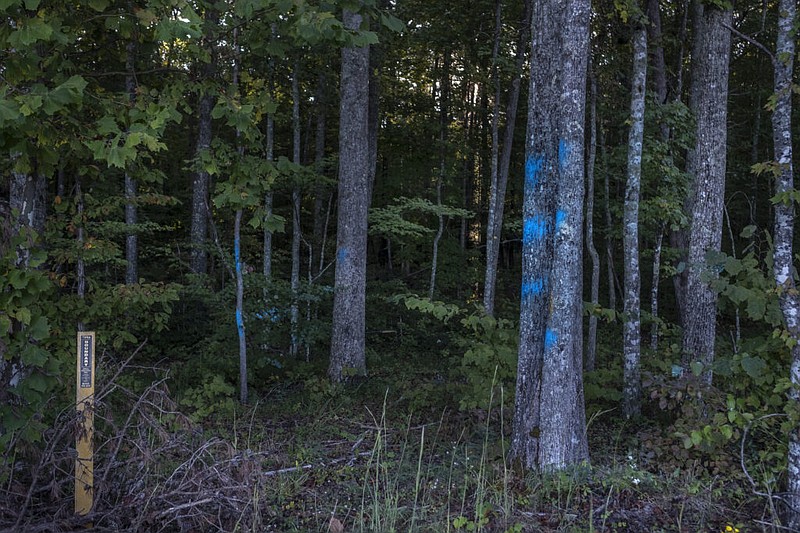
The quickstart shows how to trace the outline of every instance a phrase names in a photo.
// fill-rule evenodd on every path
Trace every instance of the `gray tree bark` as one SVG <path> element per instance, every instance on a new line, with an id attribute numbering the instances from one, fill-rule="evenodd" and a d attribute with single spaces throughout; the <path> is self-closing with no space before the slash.
<path id="1" fill-rule="evenodd" d="M 300 265 L 301 261 L 300 250 L 302 237 L 300 216 L 301 198 L 299 185 L 294 185 L 292 192 L 292 237 L 291 252 L 292 262 L 290 279 L 292 294 L 292 301 L 290 310 L 291 336 L 290 354 L 294 357 L 299 353 L 299 317 L 298 296 L 300 281 Z M 299 59 L 295 64 L 292 76 L 292 96 L 293 100 L 292 113 L 293 141 L 293 163 L 301 165 L 300 124 Z"/>
<path id="2" fill-rule="evenodd" d="M 450 52 L 445 50 L 443 61 L 440 97 L 439 150 L 439 170 L 436 183 L 436 205 L 441 208 L 442 204 L 442 191 L 444 180 L 446 176 L 446 155 L 447 131 L 449 124 L 449 113 L 448 109 L 449 103 L 450 75 Z M 429 299 L 433 300 L 435 290 L 438 265 L 438 255 L 439 243 L 444 232 L 445 218 L 443 214 L 438 213 L 438 228 L 433 240 L 432 251 L 431 271 L 429 287 Z"/>
<path id="3" fill-rule="evenodd" d="M 590 6 L 588 0 L 547 0 L 534 3 L 532 19 L 532 48 L 523 214 L 523 266 L 520 320 L 520 343 L 511 456 L 527 467 L 550 471 L 588 460 L 582 378 L 582 242 L 584 187 L 584 130 Z"/>
<path id="4" fill-rule="evenodd" d="M 210 183 L 210 175 L 205 171 L 199 168 L 194 174 L 192 180 L 192 206 L 190 236 L 191 255 L 190 260 L 190 270 L 196 274 L 205 274 L 207 270 L 207 261 L 206 240 L 208 232 L 208 199 Z M 198 108 L 198 132 L 195 144 L 195 158 L 199 158 L 201 154 L 210 148 L 212 137 L 212 119 L 211 114 L 215 104 L 215 97 L 209 89 L 203 89 L 199 97 Z M 218 13 L 211 8 L 205 13 L 206 33 L 204 37 L 205 45 L 211 50 L 212 60 L 201 68 L 204 80 L 210 80 L 214 73 L 213 52 L 214 48 L 211 27 L 218 22 Z"/>
<path id="5" fill-rule="evenodd" d="M 333 382 L 342 382 L 352 373 L 366 374 L 365 349 L 365 299 L 366 277 L 367 221 L 369 203 L 369 114 L 368 110 L 369 94 L 369 47 L 365 46 L 359 48 L 349 47 L 342 50 L 340 120 L 340 154 L 338 194 L 339 198 L 334 300 L 331 349 L 329 376 Z M 345 10 L 343 20 L 348 29 L 358 29 L 362 20 L 361 15 Z"/>
<path id="6" fill-rule="evenodd" d="M 134 228 L 138 221 L 137 205 L 135 200 L 137 193 L 137 184 L 129 169 L 124 175 L 124 191 L 126 200 L 125 209 L 125 223 L 129 228 Z M 126 235 L 126 284 L 130 285 L 138 283 L 138 237 L 135 228 Z M 136 97 L 135 62 L 136 43 L 133 39 L 126 44 L 126 67 L 125 86 L 129 101 L 133 104 Z"/>
<path id="7" fill-rule="evenodd" d="M 775 181 L 775 193 L 779 194 L 794 191 L 791 120 L 792 108 L 792 80 L 795 50 L 794 26 L 796 22 L 796 0 L 780 0 L 774 72 L 775 106 L 772 116 L 774 158 L 780 169 Z M 774 234 L 773 271 L 785 325 L 795 342 L 791 350 L 791 360 L 790 377 L 793 388 L 789 391 L 790 399 L 795 403 L 800 402 L 800 301 L 794 279 L 793 258 L 793 248 L 795 213 L 793 200 L 776 203 L 774 210 Z M 787 527 L 793 531 L 800 530 L 800 431 L 795 427 L 789 434 L 787 490 L 788 496 Z"/>
<path id="8" fill-rule="evenodd" d="M 590 303 L 596 307 L 599 303 L 600 259 L 594 241 L 594 227 L 593 223 L 594 209 L 594 173 L 596 157 L 597 131 L 597 114 L 596 109 L 597 91 L 596 80 L 593 75 L 590 76 L 589 153 L 587 161 L 587 175 L 586 208 L 585 236 L 587 250 L 591 259 L 592 269 L 591 274 Z M 586 348 L 586 353 L 584 359 L 584 369 L 588 372 L 594 371 L 596 363 L 596 346 L 598 318 L 593 312 L 589 317 Z"/>
<path id="9" fill-rule="evenodd" d="M 633 78 L 631 102 L 631 126 L 629 131 L 626 190 L 623 227 L 624 251 L 624 296 L 623 341 L 624 363 L 623 414 L 628 418 L 640 415 L 641 384 L 640 371 L 641 337 L 640 303 L 641 297 L 641 282 L 639 248 L 639 209 L 641 190 L 641 174 L 647 63 L 647 32 L 644 24 L 637 20 L 633 38 Z"/>
<path id="10" fill-rule="evenodd" d="M 483 304 L 487 314 L 493 317 L 494 313 L 498 263 L 503 222 L 505 201 L 513 143 L 523 67 L 530 29 L 531 4 L 532 0 L 525 0 L 524 12 L 517 43 L 515 66 L 515 75 L 512 81 L 506 111 L 506 122 L 504 128 L 504 137 L 498 166 L 496 183 L 493 182 L 490 192 L 490 204 L 487 222 L 486 253 L 486 263 Z M 499 114 L 499 106 L 494 111 Z"/>
<path id="11" fill-rule="evenodd" d="M 692 106 L 697 122 L 696 139 L 689 170 L 693 177 L 688 258 L 686 300 L 693 302 L 684 309 L 683 362 L 685 367 L 697 360 L 704 365 L 704 381 L 709 385 L 712 379 L 711 366 L 713 362 L 716 327 L 717 296 L 703 278 L 705 274 L 713 276 L 706 264 L 706 253 L 720 250 L 721 240 L 726 161 L 728 76 L 729 71 L 731 10 L 723 10 L 710 6 L 698 5 L 695 35 L 696 40 L 692 86 Z"/>

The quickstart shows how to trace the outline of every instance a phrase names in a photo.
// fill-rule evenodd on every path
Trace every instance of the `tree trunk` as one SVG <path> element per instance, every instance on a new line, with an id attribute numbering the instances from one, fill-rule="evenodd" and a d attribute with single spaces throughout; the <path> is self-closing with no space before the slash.
<path id="1" fill-rule="evenodd" d="M 794 191 L 791 121 L 792 107 L 792 79 L 795 50 L 794 27 L 796 20 L 796 0 L 780 0 L 778 30 L 774 65 L 775 108 L 772 115 L 774 158 L 780 169 L 775 181 L 775 195 Z M 786 199 L 774 205 L 774 239 L 773 270 L 781 308 L 786 327 L 792 338 L 790 379 L 793 386 L 789 391 L 790 399 L 795 403 L 800 402 L 800 302 L 793 276 L 794 205 L 793 200 Z M 787 490 L 788 496 L 787 527 L 793 531 L 800 530 L 800 431 L 796 427 L 789 433 Z"/>
<path id="2" fill-rule="evenodd" d="M 594 242 L 593 222 L 594 210 L 594 173 L 596 157 L 597 123 L 597 113 L 596 109 L 597 97 L 597 86 L 595 78 L 592 74 L 590 78 L 589 155 L 587 162 L 587 174 L 586 181 L 587 185 L 586 200 L 586 247 L 591 259 L 592 267 L 590 295 L 590 303 L 596 307 L 599 303 L 600 258 Z M 586 351 L 584 363 L 584 370 L 590 372 L 595 370 L 596 360 L 596 346 L 598 318 L 593 312 L 589 317 Z"/>
<path id="3" fill-rule="evenodd" d="M 315 154 L 314 160 L 315 170 L 318 174 L 322 175 L 324 171 L 325 143 L 327 123 L 327 106 L 326 89 L 327 77 L 323 68 L 318 75 L 318 82 L 315 99 L 316 111 Z M 315 186 L 314 193 L 312 249 L 312 264 L 309 268 L 311 273 L 316 276 L 323 268 L 322 260 L 323 255 L 322 246 L 325 218 L 324 206 L 325 200 L 328 195 L 328 187 L 320 183 Z"/>
<path id="4" fill-rule="evenodd" d="M 263 233 L 263 263 L 262 268 L 264 278 L 269 281 L 272 274 L 272 230 L 265 226 Z M 272 113 L 268 113 L 266 117 L 265 152 L 266 159 L 270 162 L 274 161 L 274 119 Z M 268 84 L 267 82 L 269 99 L 274 98 L 274 60 L 270 58 L 267 68 Z M 265 195 L 264 201 L 265 209 L 265 219 L 270 220 L 273 214 L 273 193 L 270 189 Z M 275 38 L 276 32 L 276 27 L 274 23 L 271 29 L 273 39 Z"/>
<path id="5" fill-rule="evenodd" d="M 247 404 L 248 400 L 247 367 L 246 346 L 245 327 L 243 317 L 243 276 L 241 260 L 241 228 L 242 210 L 238 209 L 235 214 L 234 235 L 234 252 L 236 279 L 236 305 L 235 316 L 238 336 L 239 358 L 240 403 Z"/>
<path id="6" fill-rule="evenodd" d="M 651 310 L 652 320 L 650 335 L 650 348 L 655 354 L 658 349 L 659 327 L 658 317 L 659 301 L 660 267 L 664 233 L 667 229 L 663 222 L 659 227 L 654 250 L 652 270 L 651 299 Z"/>
<path id="7" fill-rule="evenodd" d="M 601 123 L 598 129 L 598 135 L 601 153 L 601 158 L 603 169 L 604 203 L 604 213 L 606 232 L 605 239 L 607 274 L 608 296 L 608 308 L 612 310 L 616 310 L 616 282 L 614 268 L 613 240 L 612 235 L 613 223 L 610 205 L 610 179 L 608 167 L 608 161 L 604 131 Z"/>
<path id="8" fill-rule="evenodd" d="M 531 0 L 525 0 L 523 19 L 519 33 L 516 51 L 515 73 L 509 93 L 503 142 L 496 182 L 496 187 L 494 179 L 490 193 L 490 205 L 487 223 L 486 252 L 486 265 L 483 302 L 485 310 L 490 316 L 494 316 L 494 310 L 497 276 L 497 268 L 499 256 L 504 212 L 504 207 L 509 173 L 522 73 L 525 57 L 526 43 L 529 38 L 530 26 Z M 499 107 L 494 111 L 499 114 Z"/>
<path id="9" fill-rule="evenodd" d="M 633 38 L 633 77 L 631 107 L 631 125 L 629 133 L 627 166 L 628 170 L 624 214 L 624 301 L 623 338 L 624 364 L 623 415 L 630 418 L 640 414 L 641 381 L 640 374 L 641 332 L 640 309 L 641 289 L 639 255 L 639 208 L 641 189 L 641 175 L 647 60 L 647 33 L 643 23 L 637 20 Z"/>
<path id="10" fill-rule="evenodd" d="M 586 79 L 589 27 L 589 2 L 585 0 L 535 2 L 532 18 L 533 32 L 523 213 L 523 262 L 517 390 L 511 448 L 511 456 L 530 468 L 553 470 L 588 460 L 582 378 L 582 242 L 584 186 L 584 138 Z"/>
<path id="11" fill-rule="evenodd" d="M 483 302 L 486 313 L 490 316 L 494 316 L 494 287 L 496 282 L 497 260 L 496 256 L 499 251 L 499 243 L 500 236 L 496 229 L 497 219 L 496 212 L 500 201 L 499 194 L 498 166 L 499 162 L 499 122 L 501 90 L 500 85 L 498 60 L 502 25 L 502 0 L 497 0 L 495 8 L 495 23 L 494 42 L 492 50 L 492 80 L 495 91 L 492 107 L 491 135 L 490 178 L 490 189 L 487 221 L 486 252 L 486 264 Z M 496 241 L 498 246 L 494 246 Z"/>
<path id="12" fill-rule="evenodd" d="M 125 207 L 125 224 L 130 228 L 126 238 L 126 284 L 130 285 L 138 283 L 138 236 L 134 227 L 138 223 L 136 199 L 137 192 L 137 184 L 129 170 L 125 172 L 124 185 L 126 202 Z M 136 85 L 134 76 L 136 43 L 132 40 L 127 43 L 126 50 L 126 72 L 125 83 L 127 95 L 132 106 L 135 101 L 136 95 Z"/>
<path id="13" fill-rule="evenodd" d="M 292 192 L 292 235 L 291 254 L 292 262 L 290 279 L 292 294 L 292 301 L 290 310 L 291 332 L 291 340 L 290 353 L 293 358 L 298 354 L 299 346 L 299 317 L 298 296 L 300 281 L 300 251 L 302 235 L 300 221 L 301 198 L 299 185 L 294 185 Z M 293 139 L 293 163 L 301 165 L 300 127 L 299 59 L 295 64 L 292 79 L 292 96 L 293 100 L 292 115 Z"/>
<path id="14" fill-rule="evenodd" d="M 712 377 L 711 368 L 714 357 L 717 297 L 704 274 L 715 276 L 705 263 L 707 252 L 720 250 L 726 162 L 728 76 L 729 68 L 731 11 L 718 9 L 710 6 L 700 6 L 695 35 L 698 39 L 692 83 L 693 108 L 697 122 L 695 148 L 691 160 L 690 174 L 694 177 L 689 244 L 686 298 L 692 305 L 686 305 L 683 342 L 683 359 L 684 367 L 695 361 L 702 362 L 704 369 L 704 381 L 710 385 Z"/>
<path id="15" fill-rule="evenodd" d="M 26 173 L 11 170 L 9 205 L 12 213 L 16 210 L 17 216 L 13 221 L 13 233 L 18 234 L 25 228 L 35 231 L 41 240 L 45 225 L 46 213 L 46 178 L 34 169 L 30 172 Z M 29 245 L 17 248 L 17 265 L 24 268 L 28 268 L 30 258 L 32 241 Z"/>
<path id="16" fill-rule="evenodd" d="M 447 130 L 449 123 L 449 113 L 448 109 L 450 81 L 450 51 L 445 51 L 443 60 L 442 75 L 442 86 L 440 98 L 439 163 L 439 171 L 436 183 L 436 197 L 437 205 L 440 209 L 442 205 L 442 189 L 444 180 L 446 176 L 446 156 Z M 438 249 L 440 240 L 443 234 L 445 218 L 441 211 L 438 215 L 438 228 L 433 240 L 431 270 L 429 289 L 429 299 L 433 300 L 435 291 L 438 262 Z"/>
<path id="17" fill-rule="evenodd" d="M 369 47 L 365 46 L 358 48 L 343 48 L 342 55 L 340 121 L 340 157 L 338 194 L 339 198 L 336 265 L 330 367 L 329 376 L 333 382 L 342 382 L 353 373 L 366 374 L 365 349 L 365 309 L 367 222 L 369 203 L 368 185 L 369 165 Z M 362 20 L 361 15 L 345 10 L 343 20 L 348 29 L 358 29 Z"/>
<path id="18" fill-rule="evenodd" d="M 192 189 L 192 207 L 190 237 L 191 252 L 190 263 L 190 270 L 196 274 L 207 274 L 208 255 L 206 249 L 206 239 L 208 232 L 208 221 L 210 214 L 208 210 L 208 199 L 210 183 L 210 176 L 205 170 L 199 169 L 193 174 Z M 210 148 L 212 137 L 212 111 L 215 105 L 215 98 L 210 89 L 203 89 L 199 97 L 197 114 L 198 118 L 198 131 L 196 140 L 194 158 L 198 159 Z M 201 68 L 204 79 L 209 80 L 213 77 L 214 69 L 213 57 L 214 57 L 213 33 L 210 28 L 218 22 L 218 13 L 210 8 L 205 14 L 206 33 L 204 37 L 205 44 L 211 51 L 212 60 Z"/>

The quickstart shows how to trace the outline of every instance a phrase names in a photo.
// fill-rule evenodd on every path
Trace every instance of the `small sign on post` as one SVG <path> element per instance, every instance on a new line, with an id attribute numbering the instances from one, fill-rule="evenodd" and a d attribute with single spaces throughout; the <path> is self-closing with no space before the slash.
<path id="1" fill-rule="evenodd" d="M 75 513 L 79 515 L 85 515 L 89 513 L 93 504 L 93 453 L 95 369 L 95 332 L 77 332 L 77 380 L 76 407 L 78 418 L 76 437 L 76 446 L 77 454 L 75 468 Z"/>

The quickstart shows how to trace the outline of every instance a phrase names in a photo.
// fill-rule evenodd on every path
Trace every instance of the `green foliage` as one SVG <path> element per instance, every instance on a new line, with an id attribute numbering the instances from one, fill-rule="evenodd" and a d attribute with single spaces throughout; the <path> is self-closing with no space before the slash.
<path id="1" fill-rule="evenodd" d="M 53 285 L 42 268 L 45 256 L 41 251 L 32 250 L 28 268 L 16 264 L 16 252 L 0 254 L 0 322 L 0 411 L 0 454 L 4 462 L 10 459 L 10 453 L 17 447 L 23 449 L 32 444 L 40 442 L 44 431 L 48 426 L 48 419 L 44 416 L 45 408 L 59 383 L 63 368 L 62 363 L 52 349 L 51 324 Z M 31 246 L 36 242 L 36 236 L 32 231 L 24 230 L 12 240 L 10 250 Z"/>
<path id="2" fill-rule="evenodd" d="M 235 412 L 235 405 L 236 387 L 229 383 L 221 376 L 217 374 L 209 374 L 200 380 L 198 384 L 184 391 L 180 404 L 192 409 L 191 419 L 196 422 L 206 419 L 212 415 L 227 416 Z"/>
<path id="3" fill-rule="evenodd" d="M 513 395 L 517 371 L 519 331 L 515 323 L 505 319 L 496 319 L 481 313 L 474 313 L 462 319 L 461 323 L 467 333 L 456 340 L 456 344 L 464 350 L 460 372 L 466 382 L 460 403 L 461 409 L 469 409 L 479 407 L 487 409 L 493 386 L 498 389 L 493 396 L 500 398 L 499 389 L 503 390 L 503 398 L 508 405 L 513 405 Z"/>

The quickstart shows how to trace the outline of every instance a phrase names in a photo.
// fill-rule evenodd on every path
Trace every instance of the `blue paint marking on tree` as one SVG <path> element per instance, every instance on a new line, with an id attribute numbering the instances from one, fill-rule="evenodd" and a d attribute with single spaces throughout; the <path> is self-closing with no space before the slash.
<path id="1" fill-rule="evenodd" d="M 568 143 L 564 139 L 560 139 L 558 149 L 558 157 L 559 169 L 563 170 L 566 168 L 571 150 L 571 148 Z"/>
<path id="2" fill-rule="evenodd" d="M 547 222 L 544 217 L 537 215 L 525 219 L 523 227 L 523 243 L 528 244 L 542 240 L 548 231 Z"/>
<path id="3" fill-rule="evenodd" d="M 557 210 L 555 217 L 555 226 L 557 231 L 559 227 L 566 222 L 567 215 L 565 211 L 561 210 Z"/>
<path id="4" fill-rule="evenodd" d="M 538 278 L 533 280 L 522 283 L 522 287 L 521 291 L 523 300 L 531 298 L 540 295 L 543 291 L 546 285 L 546 280 L 542 278 Z"/>
<path id="5" fill-rule="evenodd" d="M 337 262 L 341 263 L 345 262 L 348 256 L 348 249 L 344 247 L 338 250 L 337 255 Z"/>
<path id="6" fill-rule="evenodd" d="M 235 268 L 237 274 L 241 273 L 240 248 L 240 241 L 238 235 L 234 240 L 234 250 Z"/>
<path id="7" fill-rule="evenodd" d="M 236 316 L 236 320 L 237 328 L 241 336 L 242 335 L 244 334 L 244 325 L 241 310 L 237 309 L 235 314 Z"/>
<path id="8" fill-rule="evenodd" d="M 530 187 L 536 186 L 538 182 L 538 175 L 544 163 L 544 158 L 542 155 L 532 154 L 527 159 L 525 165 L 525 178 L 526 184 Z"/>
<path id="9" fill-rule="evenodd" d="M 547 329 L 545 332 L 544 347 L 546 352 L 550 349 L 556 344 L 558 340 L 558 336 L 557 332 L 551 329 Z"/>

